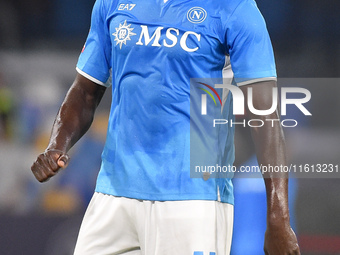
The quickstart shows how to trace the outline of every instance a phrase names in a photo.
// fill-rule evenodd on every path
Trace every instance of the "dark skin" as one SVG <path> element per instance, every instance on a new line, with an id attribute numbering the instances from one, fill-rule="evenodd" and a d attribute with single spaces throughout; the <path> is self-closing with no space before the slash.
<path id="1" fill-rule="evenodd" d="M 72 146 L 84 135 L 91 125 L 93 120 L 95 111 L 103 96 L 106 88 L 97 84 L 78 74 L 74 82 L 68 92 L 54 122 L 49 143 L 45 152 L 39 155 L 36 161 L 32 165 L 31 169 L 36 178 L 40 182 L 45 182 L 58 173 L 61 168 L 66 168 L 69 161 L 69 157 L 67 153 Z"/>
<path id="2" fill-rule="evenodd" d="M 33 164 L 31 169 L 36 178 L 40 182 L 45 182 L 58 173 L 59 170 L 66 167 L 69 161 L 68 151 L 86 132 L 92 123 L 95 111 L 104 94 L 106 88 L 97 84 L 78 74 L 73 84 L 69 90 L 55 120 L 48 146 L 45 152 L 39 155 L 37 159 Z M 278 177 L 268 174 L 264 176 L 267 194 L 267 227 L 265 238 L 264 250 L 266 255 L 283 255 L 300 254 L 299 249 L 295 235 L 290 226 L 289 220 L 288 199 L 288 182 L 287 176 L 283 175 Z M 286 163 L 284 144 L 284 139 L 281 126 L 276 124 L 272 128 L 270 124 L 260 128 L 252 128 L 252 135 L 256 150 L 259 163 L 263 165 L 285 165 Z M 276 86 L 275 82 L 265 82 L 241 87 L 245 96 L 247 93 L 246 88 L 253 85 L 254 103 L 255 109 L 269 109 L 271 105 L 271 87 Z M 277 112 L 270 115 L 261 117 L 261 119 L 278 119 Z M 260 116 L 253 116 L 248 110 L 247 115 L 250 118 L 260 119 Z"/>
<path id="3" fill-rule="evenodd" d="M 291 255 L 300 254 L 296 236 L 290 225 L 289 211 L 288 206 L 288 173 L 265 173 L 263 175 L 266 188 L 267 200 L 267 229 L 265 235 L 264 251 L 266 255 Z M 286 159 L 286 154 L 284 137 L 282 127 L 278 121 L 265 121 L 271 119 L 280 119 L 277 111 L 269 115 L 259 116 L 252 113 L 246 108 L 246 115 L 248 119 L 259 119 L 263 120 L 265 124 L 261 127 L 252 127 L 251 132 L 259 165 L 266 166 L 284 166 L 287 164 Z M 272 88 L 277 86 L 275 81 L 268 81 L 266 82 L 261 82 L 241 87 L 245 97 L 248 98 L 248 88 L 252 86 L 253 92 L 253 105 L 256 110 L 265 110 L 270 109 L 272 102 Z"/>

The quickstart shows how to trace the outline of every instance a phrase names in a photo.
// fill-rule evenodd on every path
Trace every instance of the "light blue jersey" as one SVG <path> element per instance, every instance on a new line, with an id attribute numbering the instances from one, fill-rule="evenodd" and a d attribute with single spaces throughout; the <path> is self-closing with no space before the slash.
<path id="1" fill-rule="evenodd" d="M 113 95 L 106 142 L 102 157 L 102 163 L 97 182 L 96 191 L 117 196 L 148 200 L 219 200 L 233 204 L 233 190 L 231 180 L 224 178 L 190 178 L 190 132 L 200 123 L 190 122 L 190 78 L 222 78 L 222 70 L 228 56 L 237 82 L 245 82 L 255 79 L 265 79 L 276 76 L 274 60 L 271 44 L 264 21 L 253 0 L 169 0 L 165 3 L 161 0 L 97 0 L 93 9 L 91 29 L 77 65 L 77 69 L 79 73 L 97 83 L 106 86 L 112 69 L 112 85 Z M 221 164 L 232 165 L 234 160 L 233 127 L 218 128 L 212 133 L 195 137 L 197 144 L 206 144 L 207 137 L 219 144 L 206 149 Z M 223 105 L 223 114 L 231 116 L 231 107 L 232 97 L 230 93 Z"/>

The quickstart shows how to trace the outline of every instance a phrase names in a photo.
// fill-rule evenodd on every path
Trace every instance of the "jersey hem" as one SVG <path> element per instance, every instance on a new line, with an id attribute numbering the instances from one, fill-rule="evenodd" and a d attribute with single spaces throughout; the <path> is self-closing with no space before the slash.
<path id="1" fill-rule="evenodd" d="M 255 83 L 257 83 L 265 81 L 275 81 L 278 79 L 275 77 L 266 77 L 262 78 L 258 78 L 245 81 L 241 82 L 237 82 L 238 87 L 239 86 L 243 86 Z"/>
<path id="2" fill-rule="evenodd" d="M 106 87 L 108 87 L 104 85 L 106 84 L 88 74 L 81 70 L 80 68 L 76 67 L 76 71 L 83 76 L 88 79 L 97 84 L 102 86 Z"/>
<path id="3" fill-rule="evenodd" d="M 233 198 L 229 197 L 222 197 L 221 195 L 221 200 L 218 200 L 217 194 L 209 194 L 205 193 L 201 194 L 200 193 L 188 194 L 182 195 L 184 194 L 144 194 L 146 193 L 140 194 L 139 192 L 127 191 L 118 190 L 116 189 L 99 187 L 97 186 L 95 190 L 95 192 L 101 193 L 114 196 L 120 197 L 124 197 L 134 199 L 154 201 L 177 201 L 196 200 L 200 200 L 219 201 L 223 203 L 227 203 L 233 205 L 234 205 L 234 201 Z"/>

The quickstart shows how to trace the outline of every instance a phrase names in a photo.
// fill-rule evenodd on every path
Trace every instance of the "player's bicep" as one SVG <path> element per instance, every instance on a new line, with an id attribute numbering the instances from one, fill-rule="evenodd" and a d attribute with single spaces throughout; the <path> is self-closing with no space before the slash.
<path id="1" fill-rule="evenodd" d="M 109 30 L 106 19 L 106 8 L 102 0 L 97 0 L 93 8 L 91 19 L 91 26 L 86 42 L 82 51 L 79 57 L 77 65 L 77 71 L 83 76 L 91 80 L 96 83 L 101 85 L 105 85 L 110 75 L 111 63 L 111 42 L 109 34 Z"/>
<path id="2" fill-rule="evenodd" d="M 97 107 L 103 96 L 106 90 L 106 87 L 98 84 L 80 74 L 77 74 L 76 78 L 73 84 L 71 89 L 78 90 L 80 94 L 85 100 L 89 105 L 94 105 L 92 106 Z"/>
<path id="3" fill-rule="evenodd" d="M 257 79 L 272 77 L 276 77 L 276 70 L 273 51 L 271 43 L 264 19 L 263 18 L 254 1 L 249 0 L 241 3 L 237 8 L 228 22 L 227 27 L 226 40 L 230 58 L 231 64 L 235 77 L 237 83 L 242 85 L 247 84 L 247 81 Z"/>
<path id="4" fill-rule="evenodd" d="M 244 95 L 244 97 L 248 99 L 250 96 L 251 105 L 257 110 L 262 110 L 262 111 L 270 109 L 273 107 L 277 109 L 277 100 L 275 104 L 274 93 L 277 93 L 277 91 L 273 89 L 277 87 L 276 81 L 272 80 L 270 81 L 266 81 L 253 83 L 240 87 Z M 266 118 L 278 115 L 276 110 L 272 114 L 270 114 L 263 116 L 259 116 L 254 114 L 248 107 L 249 102 L 246 105 L 246 116 L 250 119 Z M 251 88 L 251 94 L 249 93 Z"/>

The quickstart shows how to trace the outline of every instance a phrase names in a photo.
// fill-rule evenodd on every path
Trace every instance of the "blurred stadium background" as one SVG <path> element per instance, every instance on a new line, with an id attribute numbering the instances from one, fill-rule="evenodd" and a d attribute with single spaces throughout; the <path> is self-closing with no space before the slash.
<path id="1" fill-rule="evenodd" d="M 45 184 L 39 184 L 30 172 L 30 165 L 47 144 L 51 127 L 58 108 L 75 75 L 75 65 L 89 28 L 91 8 L 95 0 L 47 0 L 0 0 L 0 254 L 7 255 L 55 255 L 71 254 L 81 219 L 94 188 L 95 179 L 99 168 L 101 151 L 105 138 L 107 118 L 110 102 L 110 91 L 107 92 L 98 110 L 94 124 L 88 133 L 71 152 L 72 161 L 67 170 Z M 313 96 L 307 107 L 314 116 L 306 118 L 292 114 L 300 121 L 299 128 L 286 128 L 287 144 L 291 162 L 298 164 L 334 163 L 340 165 L 340 78 L 340 2 L 336 0 L 282 0 L 278 1 L 257 0 L 258 5 L 266 19 L 276 55 L 278 75 L 283 78 L 294 78 L 295 85 L 309 89 Z M 310 255 L 340 254 L 340 178 L 299 178 L 292 180 L 291 211 L 303 254 Z M 234 255 L 258 255 L 264 253 L 250 249 L 253 244 L 262 247 L 262 230 L 264 226 L 265 208 L 262 180 L 238 178 L 234 181 L 237 187 L 236 208 Z M 237 165 L 248 163 L 253 153 L 249 135 L 244 129 L 237 129 Z M 311 78 L 311 83 L 301 78 Z M 248 251 L 240 248 L 249 247 Z"/>

